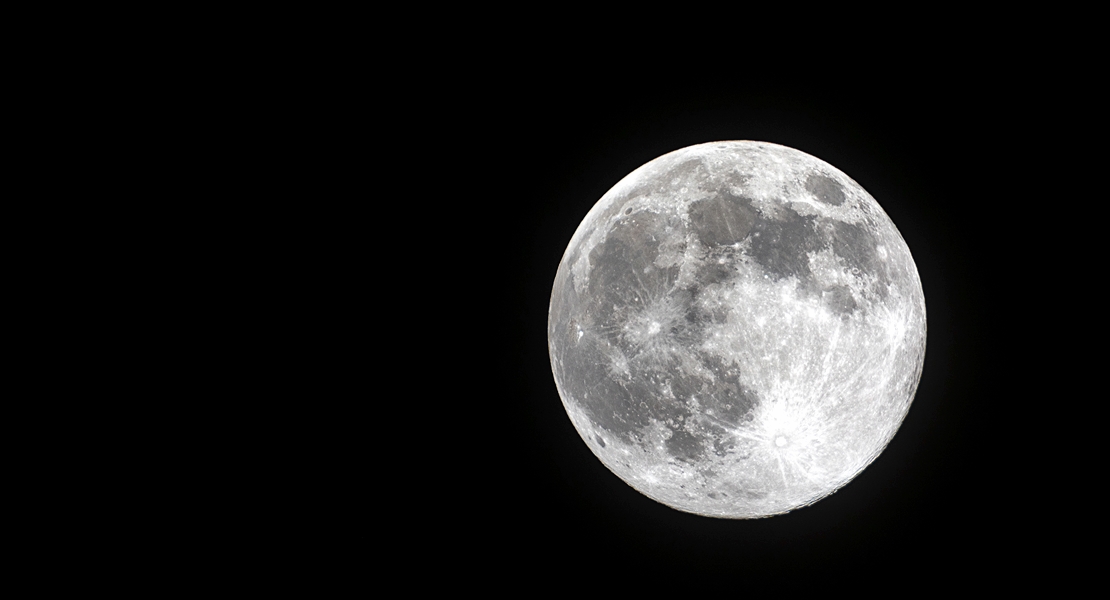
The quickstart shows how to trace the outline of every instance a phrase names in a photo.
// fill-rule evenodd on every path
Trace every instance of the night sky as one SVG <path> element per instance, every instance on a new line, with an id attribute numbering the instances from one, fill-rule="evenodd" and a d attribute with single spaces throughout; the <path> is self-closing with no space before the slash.
<path id="1" fill-rule="evenodd" d="M 490 563 L 543 577 L 571 570 L 602 573 L 744 576 L 758 574 L 788 582 L 813 576 L 838 577 L 865 569 L 897 577 L 922 578 L 923 570 L 984 575 L 984 560 L 1014 561 L 1043 525 L 1025 520 L 1037 483 L 1016 484 L 1035 452 L 1014 447 L 1031 439 L 1019 431 L 1037 392 L 1023 385 L 1014 320 L 1024 318 L 1029 332 L 1039 327 L 1027 310 L 1039 291 L 1016 284 L 1031 263 L 1016 260 L 1015 231 L 1030 218 L 1017 207 L 1035 190 L 1022 182 L 1035 175 L 1020 146 L 1032 144 L 1028 131 L 1014 130 L 1011 113 L 997 109 L 1006 82 L 987 80 L 945 81 L 942 73 L 892 80 L 867 69 L 819 79 L 675 85 L 646 76 L 578 78 L 574 72 L 543 72 L 488 83 L 490 91 L 441 119 L 457 123 L 457 136 L 480 141 L 466 164 L 469 192 L 453 210 L 475 223 L 479 233 L 463 240 L 477 251 L 477 263 L 460 262 L 459 285 L 482 322 L 468 324 L 462 348 L 470 366 L 459 385 L 457 443 L 469 446 L 454 475 L 466 493 L 443 526 L 444 540 L 464 566 Z M 827 161 L 866 188 L 890 217 L 913 253 L 926 298 L 928 333 L 924 370 L 912 408 L 896 436 L 879 458 L 844 488 L 810 507 L 762 520 L 720 520 L 682 513 L 646 498 L 608 471 L 590 452 L 566 416 L 552 378 L 546 340 L 547 306 L 559 261 L 580 220 L 611 186 L 640 165 L 678 148 L 718 140 L 760 140 L 792 147 Z M 1012 494 L 1028 494 L 1022 502 L 1006 502 Z"/>

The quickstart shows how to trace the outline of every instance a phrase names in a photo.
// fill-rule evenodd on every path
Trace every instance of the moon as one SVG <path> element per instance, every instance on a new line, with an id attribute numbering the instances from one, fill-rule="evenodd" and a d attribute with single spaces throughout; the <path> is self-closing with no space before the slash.
<path id="1" fill-rule="evenodd" d="M 874 460 L 890 442 L 910 408 L 921 375 L 926 345 L 926 312 L 921 282 L 908 246 L 880 205 L 857 183 L 831 165 L 795 149 L 765 142 L 727 141 L 690 146 L 654 159 L 622 179 L 595 204 L 576 230 L 559 265 L 549 305 L 548 344 L 555 383 L 570 420 L 592 452 L 609 469 L 637 491 L 674 509 L 711 517 L 745 519 L 772 516 L 810 505 L 847 484 Z"/>

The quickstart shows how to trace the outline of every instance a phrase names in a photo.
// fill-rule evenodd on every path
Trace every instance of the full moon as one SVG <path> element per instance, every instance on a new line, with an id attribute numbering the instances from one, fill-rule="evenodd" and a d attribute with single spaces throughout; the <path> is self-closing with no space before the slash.
<path id="1" fill-rule="evenodd" d="M 764 142 L 728 141 L 689 146 L 652 160 L 622 179 L 594 205 L 573 235 L 558 268 L 549 305 L 548 344 L 555 383 L 570 420 L 592 452 L 618 477 L 646 496 L 680 511 L 721 518 L 760 518 L 810 505 L 843 487 L 873 461 L 890 442 L 910 408 L 921 375 L 926 343 L 926 314 L 922 286 L 909 248 L 886 213 L 861 186 L 830 164 L 795 149 Z"/>

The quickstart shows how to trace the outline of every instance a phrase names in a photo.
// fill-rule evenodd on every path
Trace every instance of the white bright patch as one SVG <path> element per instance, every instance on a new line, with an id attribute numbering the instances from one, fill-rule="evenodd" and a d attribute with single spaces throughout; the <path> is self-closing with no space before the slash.
<path id="1" fill-rule="evenodd" d="M 819 409 L 821 405 L 817 402 L 778 400 L 758 408 L 754 424 L 761 438 L 774 440 L 774 458 L 783 474 L 785 483 L 792 479 L 802 478 L 816 483 L 824 479 L 824 473 L 819 464 L 819 452 L 827 437 L 827 432 L 824 424 L 827 419 Z"/>

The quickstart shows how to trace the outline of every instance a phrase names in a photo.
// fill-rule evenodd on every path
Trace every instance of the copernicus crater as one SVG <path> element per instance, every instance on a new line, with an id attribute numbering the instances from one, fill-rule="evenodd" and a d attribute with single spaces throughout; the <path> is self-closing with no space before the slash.
<path id="1" fill-rule="evenodd" d="M 816 502 L 847 483 L 880 454 L 908 412 L 922 371 L 926 337 L 925 305 L 921 284 L 908 247 L 889 218 L 866 191 L 834 167 L 800 151 L 768 143 L 733 140 L 688 147 L 655 159 L 627 176 L 602 197 L 578 227 L 559 266 L 549 306 L 549 349 L 555 383 L 572 423 L 601 462 L 636 490 L 675 509 L 714 517 L 753 518 L 774 515 Z"/>

